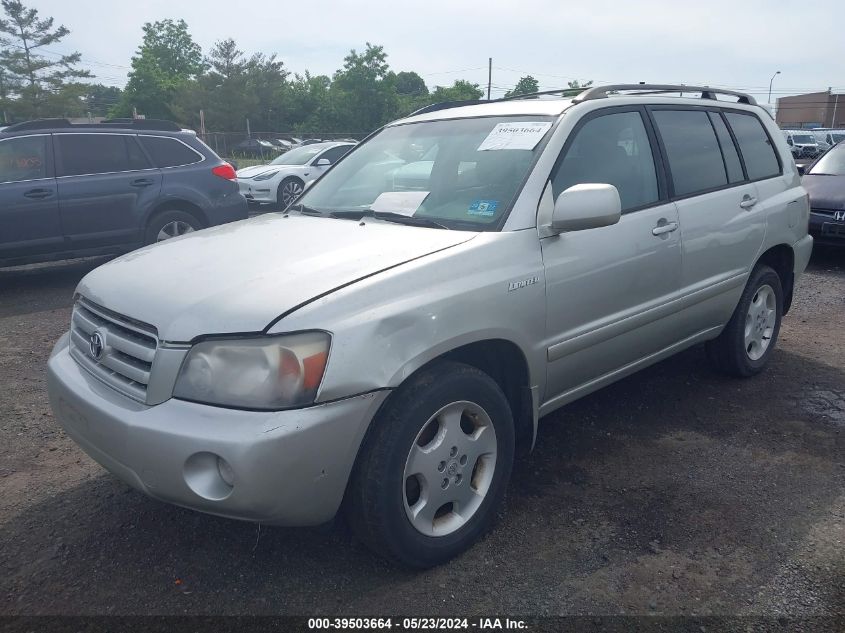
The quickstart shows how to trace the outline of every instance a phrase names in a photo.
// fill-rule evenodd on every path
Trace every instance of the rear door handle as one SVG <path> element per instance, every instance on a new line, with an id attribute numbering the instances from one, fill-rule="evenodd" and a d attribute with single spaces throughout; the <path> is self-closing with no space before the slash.
<path id="1" fill-rule="evenodd" d="M 652 234 L 657 236 L 670 233 L 675 231 L 678 227 L 678 222 L 667 222 L 667 223 L 659 225 L 652 229 Z"/>
<path id="2" fill-rule="evenodd" d="M 53 191 L 49 189 L 37 188 L 28 191 L 23 194 L 26 197 L 34 199 L 41 199 L 49 197 L 53 195 Z"/>
<path id="3" fill-rule="evenodd" d="M 740 207 L 744 209 L 749 209 L 754 206 L 758 202 L 757 198 L 745 195 L 739 204 Z"/>
<path id="4" fill-rule="evenodd" d="M 154 184 L 154 180 L 147 178 L 140 178 L 130 181 L 130 185 L 134 187 L 145 187 Z"/>

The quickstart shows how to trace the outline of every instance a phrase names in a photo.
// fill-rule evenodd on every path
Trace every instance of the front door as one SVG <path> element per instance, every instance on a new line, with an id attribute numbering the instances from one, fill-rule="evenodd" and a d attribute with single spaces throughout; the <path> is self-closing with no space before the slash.
<path id="1" fill-rule="evenodd" d="M 63 250 L 63 234 L 59 213 L 56 182 L 53 177 L 51 137 L 48 133 L 0 140 L 0 260 L 42 255 Z"/>
<path id="2" fill-rule="evenodd" d="M 678 340 L 673 328 L 666 325 L 674 316 L 668 304 L 678 297 L 681 278 L 680 224 L 675 204 L 669 201 L 655 159 L 654 136 L 643 108 L 606 108 L 590 114 L 574 129 L 550 178 L 554 198 L 567 188 L 580 182 L 613 184 L 619 192 L 624 214 L 617 225 L 542 238 L 541 243 L 547 283 L 547 341 L 548 373 L 546 403 L 558 401 L 572 393 L 674 344 Z"/>

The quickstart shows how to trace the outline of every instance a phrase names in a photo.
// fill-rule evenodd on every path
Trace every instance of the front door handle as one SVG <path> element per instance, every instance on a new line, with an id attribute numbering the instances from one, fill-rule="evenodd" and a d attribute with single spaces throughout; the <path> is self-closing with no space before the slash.
<path id="1" fill-rule="evenodd" d="M 46 198 L 53 195 L 53 191 L 49 189 L 37 188 L 28 191 L 23 194 L 26 197 L 34 199 L 41 199 Z"/>
<path id="2" fill-rule="evenodd" d="M 756 197 L 748 196 L 750 195 L 745 195 L 739 204 L 740 207 L 744 209 L 749 209 L 755 205 L 758 201 Z"/>
<path id="3" fill-rule="evenodd" d="M 670 233 L 675 231 L 678 227 L 678 222 L 667 222 L 663 224 L 660 224 L 652 229 L 652 235 L 658 236 Z"/>
<path id="4" fill-rule="evenodd" d="M 140 178 L 130 181 L 130 185 L 134 187 L 145 187 L 154 184 L 154 180 L 147 178 Z"/>

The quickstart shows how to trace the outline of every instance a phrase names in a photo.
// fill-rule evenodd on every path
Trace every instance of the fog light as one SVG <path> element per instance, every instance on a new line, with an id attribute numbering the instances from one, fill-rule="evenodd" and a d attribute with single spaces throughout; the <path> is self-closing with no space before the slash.
<path id="1" fill-rule="evenodd" d="M 233 487 L 234 483 L 234 473 L 231 467 L 226 460 L 219 456 L 217 458 L 217 466 L 220 476 L 228 486 Z"/>

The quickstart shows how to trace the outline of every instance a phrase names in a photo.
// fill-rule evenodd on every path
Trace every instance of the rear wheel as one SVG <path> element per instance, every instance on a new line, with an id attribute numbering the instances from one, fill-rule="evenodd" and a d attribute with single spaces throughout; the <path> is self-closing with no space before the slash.
<path id="1" fill-rule="evenodd" d="M 376 552 L 413 567 L 430 567 L 446 561 L 472 545 L 491 525 L 509 480 L 514 454 L 514 435 L 512 415 L 508 402 L 498 385 L 487 375 L 474 367 L 454 362 L 442 362 L 422 372 L 397 391 L 374 422 L 374 427 L 361 451 L 351 483 L 348 507 L 352 526 L 358 536 Z"/>
<path id="2" fill-rule="evenodd" d="M 286 209 L 289 206 L 304 192 L 304 182 L 295 177 L 287 177 L 280 184 L 277 191 L 277 203 L 282 210 Z"/>
<path id="3" fill-rule="evenodd" d="M 770 266 L 762 265 L 754 269 L 732 317 L 728 324 L 718 338 L 707 343 L 707 353 L 716 368 L 725 373 L 736 376 L 745 377 L 759 373 L 767 363 L 776 344 L 782 318 L 783 294 L 780 278 Z"/>
<path id="4" fill-rule="evenodd" d="M 169 210 L 158 214 L 151 219 L 145 232 L 145 244 L 151 244 L 175 237 L 183 235 L 203 228 L 202 223 L 194 216 L 186 212 L 177 210 Z"/>

